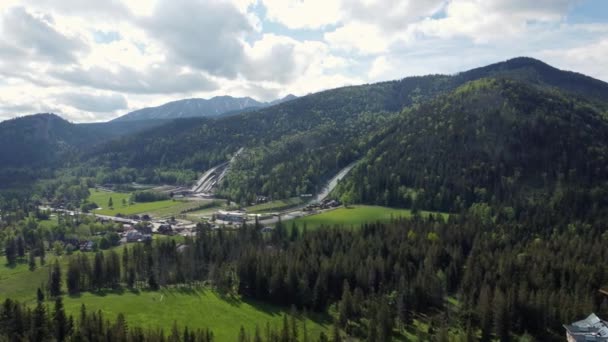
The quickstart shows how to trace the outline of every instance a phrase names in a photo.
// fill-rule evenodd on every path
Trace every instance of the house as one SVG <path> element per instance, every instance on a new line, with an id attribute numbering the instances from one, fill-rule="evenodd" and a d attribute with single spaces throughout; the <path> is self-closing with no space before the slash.
<path id="1" fill-rule="evenodd" d="M 267 196 L 259 195 L 257 197 L 256 195 L 256 200 L 255 202 L 259 204 L 260 203 L 265 203 L 269 201 L 269 198 Z"/>
<path id="2" fill-rule="evenodd" d="M 261 233 L 272 233 L 274 230 L 274 228 L 270 227 L 266 226 L 268 227 L 265 227 L 261 229 Z"/>
<path id="3" fill-rule="evenodd" d="M 91 251 L 94 249 L 94 242 L 90 240 L 86 241 L 84 241 L 80 243 L 79 248 L 79 250 L 84 252 Z"/>
<path id="4" fill-rule="evenodd" d="M 126 237 L 126 241 L 129 242 L 137 242 L 142 240 L 143 236 L 144 235 L 140 232 L 136 230 L 132 230 L 132 231 L 127 232 Z"/>
<path id="5" fill-rule="evenodd" d="M 244 223 L 246 219 L 246 214 L 243 212 L 232 212 L 219 210 L 215 215 L 216 219 L 219 220 L 228 222 L 239 223 Z"/>
<path id="6" fill-rule="evenodd" d="M 145 225 L 138 225 L 134 228 L 138 231 L 143 234 L 152 234 L 152 226 L 151 226 L 147 224 Z"/>
<path id="7" fill-rule="evenodd" d="M 182 254 L 182 253 L 186 252 L 189 248 L 189 246 L 185 244 L 179 244 L 176 249 L 178 253 Z"/>
<path id="8" fill-rule="evenodd" d="M 604 342 L 608 341 L 608 323 L 602 320 L 593 313 L 586 318 L 568 325 L 564 325 L 566 332 L 567 341 L 572 342 L 595 341 Z"/>
<path id="9" fill-rule="evenodd" d="M 174 232 L 172 226 L 169 224 L 161 224 L 157 230 L 158 235 L 159 234 L 168 235 L 172 235 Z"/>

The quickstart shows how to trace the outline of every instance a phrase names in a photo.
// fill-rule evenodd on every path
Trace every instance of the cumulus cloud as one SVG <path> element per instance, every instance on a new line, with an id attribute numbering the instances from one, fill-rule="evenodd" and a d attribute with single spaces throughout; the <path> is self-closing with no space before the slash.
<path id="1" fill-rule="evenodd" d="M 77 61 L 77 54 L 85 52 L 87 48 L 86 44 L 78 37 L 69 37 L 58 31 L 54 26 L 54 17 L 42 15 L 36 16 L 30 13 L 24 7 L 14 7 L 5 12 L 2 18 L 0 45 L 0 55 L 9 58 L 24 58 L 29 61 L 48 61 L 57 64 L 68 64 Z"/>
<path id="2" fill-rule="evenodd" d="M 199 91 L 210 91 L 217 88 L 217 83 L 200 72 L 192 71 L 181 71 L 178 69 L 169 67 L 155 66 L 140 72 L 132 68 L 122 66 L 118 66 L 113 70 L 95 66 L 90 68 L 77 67 L 66 69 L 59 69 L 51 70 L 50 74 L 58 78 L 76 85 L 86 86 L 101 89 L 131 93 L 147 93 L 151 94 L 160 93 L 185 93 Z"/>
<path id="3" fill-rule="evenodd" d="M 341 10 L 342 4 L 338 1 L 316 0 L 309 0 L 305 1 L 299 0 L 260 0 L 266 10 L 266 16 L 269 20 L 280 23 L 292 29 L 317 29 L 332 24 L 337 23 L 341 18 Z"/>
<path id="4" fill-rule="evenodd" d="M 433 36 L 447 39 L 458 36 L 468 37 L 479 43 L 486 43 L 494 39 L 514 38 L 526 34 L 529 27 L 542 23 L 550 23 L 559 22 L 566 14 L 569 8 L 579 1 L 577 0 L 540 0 L 536 1 L 516 0 L 489 0 L 485 1 L 475 0 L 451 0 L 445 8 L 445 17 L 439 18 L 428 18 L 412 26 L 413 31 L 429 36 Z"/>
<path id="5" fill-rule="evenodd" d="M 112 112 L 118 110 L 127 108 L 127 101 L 125 97 L 119 94 L 100 94 L 78 93 L 66 93 L 59 96 L 59 98 L 63 103 L 82 110 L 92 112 Z"/>
<path id="6" fill-rule="evenodd" d="M 139 20 L 149 35 L 159 40 L 172 58 L 178 61 L 215 75 L 233 78 L 238 74 L 238 66 L 245 60 L 243 40 L 245 34 L 254 28 L 246 15 L 239 11 L 237 7 L 228 2 L 214 1 L 163 0 L 159 2 L 152 15 Z"/>
<path id="7" fill-rule="evenodd" d="M 558 67 L 579 71 L 608 81 L 604 65 L 607 48 L 608 22 L 572 23 L 569 17 L 578 0 L 240 0 L 112 0 L 95 2 L 76 0 L 2 0 L 0 4 L 0 118 L 42 111 L 59 111 L 74 121 L 97 121 L 117 116 L 118 112 L 136 109 L 186 97 L 209 97 L 219 95 L 248 96 L 267 101 L 292 93 L 299 95 L 335 87 L 430 73 L 451 73 L 522 55 L 540 58 Z"/>
<path id="8" fill-rule="evenodd" d="M 567 49 L 554 49 L 541 51 L 538 56 L 546 61 L 562 68 L 572 70 L 591 75 L 604 80 L 608 80 L 608 71 L 605 67 L 608 54 L 608 39 L 603 38 L 593 43 Z"/>

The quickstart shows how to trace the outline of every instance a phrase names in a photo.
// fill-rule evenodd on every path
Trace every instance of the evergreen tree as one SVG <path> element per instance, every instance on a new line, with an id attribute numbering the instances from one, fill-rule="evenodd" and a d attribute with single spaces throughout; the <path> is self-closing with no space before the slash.
<path id="1" fill-rule="evenodd" d="M 40 289 L 42 288 L 38 288 L 37 291 L 37 302 L 39 303 L 43 303 L 45 298 L 44 299 L 44 294 L 42 290 Z"/>
<path id="2" fill-rule="evenodd" d="M 494 309 L 493 313 L 494 323 L 494 332 L 497 338 L 502 342 L 506 342 L 510 340 L 509 333 L 508 308 L 506 299 L 504 293 L 499 289 L 495 291 L 494 300 Z"/>
<path id="3" fill-rule="evenodd" d="M 25 255 L 25 243 L 24 239 L 22 235 L 19 235 L 16 242 L 17 253 L 18 257 L 23 258 Z"/>
<path id="4" fill-rule="evenodd" d="M 61 342 L 65 340 L 69 336 L 71 327 L 70 326 L 69 321 L 65 313 L 61 296 L 57 296 L 55 299 L 55 306 L 54 310 L 53 321 L 55 329 L 55 337 L 56 341 Z"/>
<path id="5" fill-rule="evenodd" d="M 56 297 L 60 295 L 61 293 L 61 269 L 59 264 L 56 260 L 53 266 L 50 271 L 49 276 L 48 287 L 50 296 L 52 297 Z"/>
<path id="6" fill-rule="evenodd" d="M 36 268 L 36 262 L 35 257 L 33 251 L 30 251 L 29 254 L 29 260 L 28 264 L 29 268 L 30 271 L 34 271 Z"/>
<path id="7" fill-rule="evenodd" d="M 8 265 L 15 265 L 17 260 L 17 249 L 15 241 L 13 238 L 9 238 L 5 246 L 5 254 Z"/>

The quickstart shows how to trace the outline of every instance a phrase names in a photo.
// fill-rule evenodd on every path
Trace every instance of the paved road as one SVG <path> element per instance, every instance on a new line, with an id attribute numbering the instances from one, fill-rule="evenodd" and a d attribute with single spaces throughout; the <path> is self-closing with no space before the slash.
<path id="1" fill-rule="evenodd" d="M 337 185 L 341 179 L 343 179 L 352 169 L 359 161 L 355 161 L 347 166 L 341 170 L 332 178 L 328 182 L 318 195 L 314 198 L 312 202 L 320 203 L 330 194 Z"/>
<path id="2" fill-rule="evenodd" d="M 195 193 L 211 193 L 214 187 L 221 182 L 238 156 L 245 149 L 241 147 L 232 157 L 229 161 L 218 165 L 213 167 L 205 172 L 197 182 L 192 188 L 191 191 Z"/>
<path id="3" fill-rule="evenodd" d="M 338 172 L 335 176 L 331 178 L 323 188 L 321 192 L 310 201 L 295 207 L 281 211 L 277 215 L 265 220 L 261 220 L 260 223 L 264 225 L 268 225 L 277 223 L 280 215 L 282 221 L 293 219 L 304 216 L 315 214 L 329 210 L 335 209 L 335 208 L 319 211 L 312 212 L 308 211 L 303 211 L 304 208 L 310 204 L 323 202 L 331 192 L 336 187 L 340 180 L 344 178 L 360 160 L 358 160 L 350 164 Z"/>

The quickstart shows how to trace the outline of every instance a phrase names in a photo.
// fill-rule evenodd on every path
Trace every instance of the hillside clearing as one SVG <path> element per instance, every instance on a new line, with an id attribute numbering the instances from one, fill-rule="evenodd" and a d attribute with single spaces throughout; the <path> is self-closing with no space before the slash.
<path id="1" fill-rule="evenodd" d="M 306 225 L 307 229 L 316 229 L 322 226 L 331 227 L 338 225 L 343 226 L 357 227 L 362 224 L 376 222 L 386 222 L 400 217 L 407 218 L 412 216 L 411 210 L 407 209 L 392 208 L 379 206 L 359 205 L 353 205 L 355 206 L 343 207 L 325 212 L 296 219 L 293 221 L 297 226 L 302 227 Z M 426 217 L 430 212 L 423 211 L 421 214 Z M 447 214 L 442 214 L 443 218 L 447 218 Z"/>

